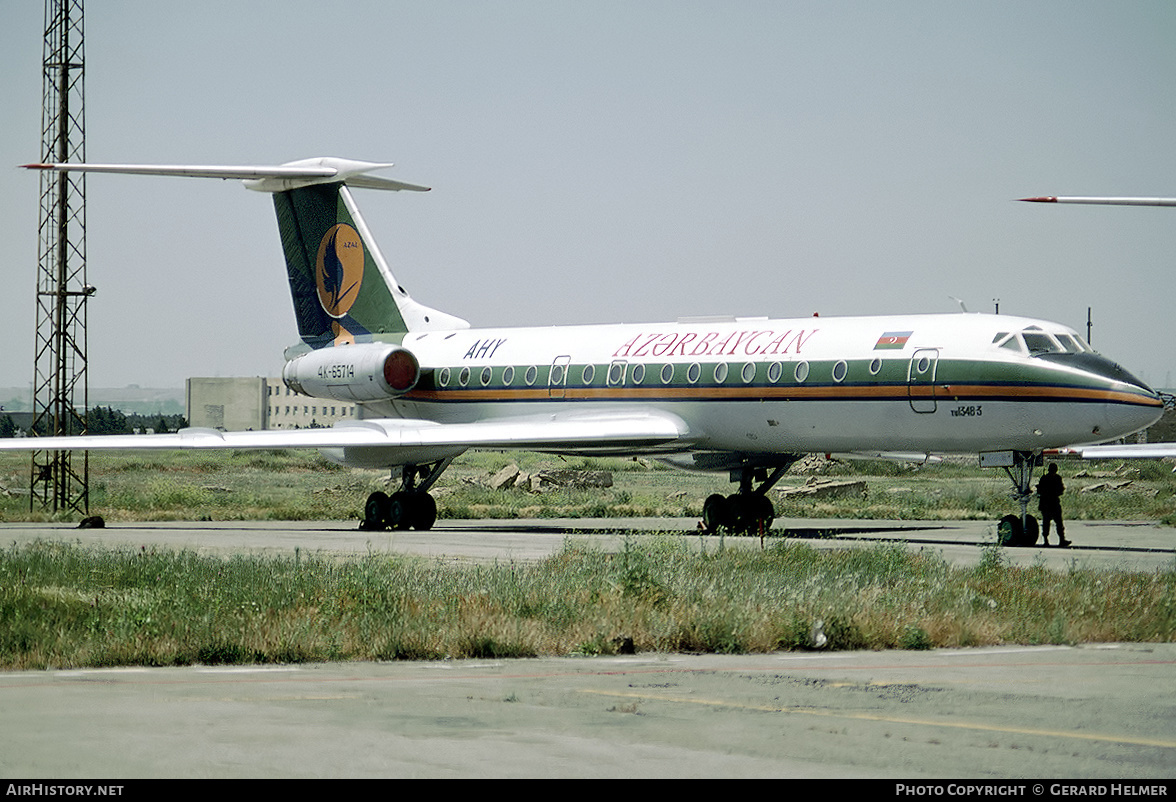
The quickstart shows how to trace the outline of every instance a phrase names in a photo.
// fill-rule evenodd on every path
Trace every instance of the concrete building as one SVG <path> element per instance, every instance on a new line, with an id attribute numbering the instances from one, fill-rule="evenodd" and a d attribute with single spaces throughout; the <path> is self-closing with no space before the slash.
<path id="1" fill-rule="evenodd" d="M 227 431 L 260 430 L 267 428 L 266 379 L 259 377 L 247 378 L 189 378 L 186 383 L 186 415 L 190 426 L 218 429 Z"/>
<path id="2" fill-rule="evenodd" d="M 268 428 L 275 429 L 304 428 L 332 426 L 336 421 L 358 418 L 358 408 L 355 403 L 308 397 L 294 392 L 279 378 L 267 378 L 266 383 L 266 401 L 268 409 Z"/>
<path id="3" fill-rule="evenodd" d="M 303 396 L 289 389 L 280 378 L 251 377 L 247 378 L 191 378 L 187 380 L 186 407 L 189 425 L 232 431 L 324 427 L 333 425 L 338 420 L 357 418 L 357 404 Z"/>

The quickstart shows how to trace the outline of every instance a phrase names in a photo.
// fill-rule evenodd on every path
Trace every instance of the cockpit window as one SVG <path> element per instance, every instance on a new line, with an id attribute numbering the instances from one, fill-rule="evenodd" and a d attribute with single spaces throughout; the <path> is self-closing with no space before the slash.
<path id="1" fill-rule="evenodd" d="M 1027 353 L 1032 356 L 1044 354 L 1065 353 L 1074 354 L 1093 353 L 1093 349 L 1077 335 L 1069 331 L 1047 332 L 1040 327 L 1033 325 L 1018 332 L 1000 332 L 994 335 L 992 342 L 994 346 L 1021 354 Z"/>
<path id="2" fill-rule="evenodd" d="M 1056 335 L 1066 351 L 1072 353 L 1083 353 L 1089 350 L 1079 338 L 1068 333 L 1063 333 Z"/>
<path id="3" fill-rule="evenodd" d="M 999 347 L 1003 349 L 1007 349 L 1019 354 L 1024 354 L 1024 347 L 1020 338 L 1016 333 L 1000 333 L 994 339 L 994 343 L 999 342 Z M 1000 338 L 1004 338 L 1002 342 Z"/>
<path id="4" fill-rule="evenodd" d="M 1054 339 L 1044 332 L 1039 333 L 1026 330 L 1023 334 L 1024 339 L 1031 355 L 1036 354 L 1061 352 L 1065 350 Z"/>

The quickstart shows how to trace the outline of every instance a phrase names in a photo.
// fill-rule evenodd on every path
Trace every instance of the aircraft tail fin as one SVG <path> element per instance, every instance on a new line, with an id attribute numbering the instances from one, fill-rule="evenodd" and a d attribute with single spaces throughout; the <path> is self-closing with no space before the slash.
<path id="1" fill-rule="evenodd" d="M 246 188 L 273 194 L 299 335 L 310 348 L 368 341 L 411 331 L 468 328 L 468 322 L 418 303 L 398 284 L 369 231 L 348 187 L 427 192 L 429 188 L 366 174 L 392 165 L 330 158 L 318 158 L 274 166 L 237 166 L 54 164 L 24 165 L 28 168 L 133 174 L 243 179 Z"/>
<path id="2" fill-rule="evenodd" d="M 349 187 L 421 191 L 428 189 L 357 173 L 328 183 L 315 182 L 274 191 L 264 180 L 247 183 L 249 187 L 272 192 L 300 336 L 311 348 L 369 340 L 374 336 L 424 330 L 467 328 L 467 322 L 417 303 L 396 281 L 359 211 Z M 278 186 L 289 185 L 290 180 L 282 180 Z"/>

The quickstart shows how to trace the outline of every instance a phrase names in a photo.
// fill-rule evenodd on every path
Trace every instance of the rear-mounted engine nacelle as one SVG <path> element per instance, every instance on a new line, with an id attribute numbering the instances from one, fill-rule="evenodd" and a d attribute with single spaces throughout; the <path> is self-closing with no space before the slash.
<path id="1" fill-rule="evenodd" d="M 401 396 L 413 389 L 420 377 L 419 363 L 411 352 L 396 345 L 369 343 L 364 343 L 319 349 L 302 355 L 288 362 L 283 371 L 283 381 L 294 391 L 314 397 L 327 398 L 343 401 L 365 401 L 384 400 Z"/>

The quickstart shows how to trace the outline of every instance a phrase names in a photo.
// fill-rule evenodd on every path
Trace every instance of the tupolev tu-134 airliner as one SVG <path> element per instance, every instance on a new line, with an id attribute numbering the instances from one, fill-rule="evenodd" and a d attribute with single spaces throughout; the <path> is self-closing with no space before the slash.
<path id="1" fill-rule="evenodd" d="M 362 527 L 430 529 L 436 519 L 436 503 L 428 491 L 451 461 L 468 449 L 518 449 L 572 455 L 647 455 L 683 468 L 729 472 L 738 492 L 708 497 L 702 515 L 708 531 L 764 532 L 775 516 L 767 492 L 791 464 L 805 453 L 852 453 L 913 460 L 944 453 L 980 453 L 982 464 L 1003 466 L 1012 480 L 1021 515 L 1005 517 L 1014 542 L 1036 536 L 1036 523 L 1025 511 L 1042 451 L 1116 439 L 1152 425 L 1162 414 L 1162 397 L 1111 360 L 1096 353 L 1072 328 L 1043 320 L 982 314 L 847 317 L 686 319 L 661 323 L 481 329 L 413 300 L 394 277 L 353 200 L 352 188 L 426 192 L 428 188 L 368 174 L 391 165 L 319 157 L 275 167 L 37 164 L 34 169 L 242 179 L 247 187 L 273 196 L 301 342 L 287 349 L 284 382 L 299 394 L 359 404 L 362 418 L 326 429 L 229 432 L 197 428 L 164 435 L 50 437 L 2 441 L 0 450 L 315 448 L 344 465 L 390 469 L 401 490 L 368 497 Z"/>

